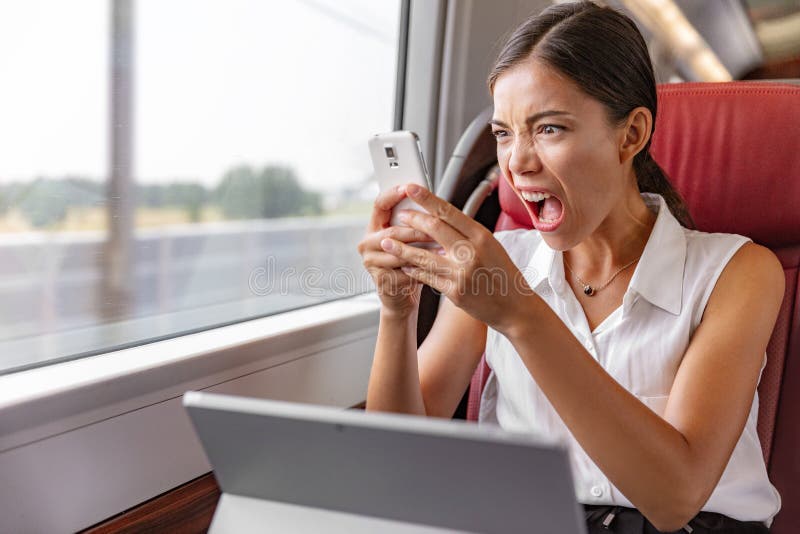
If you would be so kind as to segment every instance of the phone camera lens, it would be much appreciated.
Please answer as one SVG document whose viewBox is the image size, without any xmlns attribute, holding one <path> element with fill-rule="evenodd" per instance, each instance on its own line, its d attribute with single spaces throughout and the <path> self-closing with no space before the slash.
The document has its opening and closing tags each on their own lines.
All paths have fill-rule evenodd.
<svg viewBox="0 0 800 534">
<path fill-rule="evenodd" d="M 392 146 L 386 146 L 384 147 L 386 155 L 386 156 L 391 159 L 396 158 L 395 154 L 394 149 Z"/>
</svg>

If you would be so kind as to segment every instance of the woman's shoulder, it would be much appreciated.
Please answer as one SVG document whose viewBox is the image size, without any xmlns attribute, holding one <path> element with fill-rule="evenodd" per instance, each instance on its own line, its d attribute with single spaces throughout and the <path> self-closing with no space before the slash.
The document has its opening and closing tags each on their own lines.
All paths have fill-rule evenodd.
<svg viewBox="0 0 800 534">
<path fill-rule="evenodd" d="M 743 236 L 735 236 L 741 239 L 732 241 L 741 243 L 733 251 L 723 266 L 714 293 L 728 291 L 735 293 L 745 284 L 755 285 L 766 298 L 767 293 L 772 292 L 779 296 L 778 303 L 782 299 L 785 283 L 785 277 L 783 267 L 779 259 L 771 249 L 755 243 L 750 239 Z M 736 234 L 719 234 L 734 236 Z"/>
<path fill-rule="evenodd" d="M 749 283 L 753 277 L 758 278 L 763 288 L 774 287 L 776 291 L 782 292 L 784 276 L 782 265 L 776 255 L 768 248 L 755 243 L 748 237 L 739 234 L 703 232 L 698 230 L 684 229 L 686 240 L 686 267 L 684 273 L 684 282 L 696 287 L 696 291 L 704 296 L 701 301 L 704 305 L 697 311 L 701 311 L 713 294 L 735 293 L 737 288 Z"/>
<path fill-rule="evenodd" d="M 694 267 L 706 266 L 711 270 L 738 272 L 745 276 L 749 273 L 761 273 L 768 272 L 773 279 L 778 272 L 783 279 L 783 268 L 778 258 L 772 250 L 756 243 L 746 236 L 732 233 L 708 232 L 684 228 L 683 232 L 686 239 L 686 257 L 687 263 Z"/>
<path fill-rule="evenodd" d="M 682 228 L 685 241 L 684 287 L 689 287 L 693 293 L 703 294 L 702 303 L 706 301 L 717 280 L 727 265 L 742 247 L 751 242 L 750 238 L 738 234 L 715 232 L 706 232 L 692 229 Z"/>
<path fill-rule="evenodd" d="M 745 244 L 752 241 L 750 238 L 739 234 L 716 232 L 706 232 L 694 229 L 682 228 L 684 237 L 686 241 L 687 260 L 692 260 L 715 263 L 719 261 L 724 257 L 730 258 L 735 252 Z"/>
<path fill-rule="evenodd" d="M 687 246 L 687 258 L 691 257 L 712 258 L 716 259 L 720 256 L 726 256 L 730 260 L 736 257 L 738 265 L 742 265 L 746 267 L 759 267 L 774 271 L 778 270 L 782 271 L 782 266 L 779 259 L 771 249 L 756 243 L 750 238 L 740 234 L 716 232 L 708 232 L 692 229 L 682 228 Z"/>
</svg>

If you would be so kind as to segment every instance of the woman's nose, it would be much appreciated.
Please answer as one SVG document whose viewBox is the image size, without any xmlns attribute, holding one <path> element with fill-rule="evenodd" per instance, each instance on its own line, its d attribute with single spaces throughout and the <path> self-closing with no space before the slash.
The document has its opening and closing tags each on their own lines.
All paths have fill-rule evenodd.
<svg viewBox="0 0 800 534">
<path fill-rule="evenodd" d="M 532 173 L 538 173 L 542 168 L 542 162 L 537 152 L 535 144 L 529 139 L 520 136 L 515 141 L 512 147 L 509 162 L 509 169 L 513 175 L 522 175 Z"/>
</svg>

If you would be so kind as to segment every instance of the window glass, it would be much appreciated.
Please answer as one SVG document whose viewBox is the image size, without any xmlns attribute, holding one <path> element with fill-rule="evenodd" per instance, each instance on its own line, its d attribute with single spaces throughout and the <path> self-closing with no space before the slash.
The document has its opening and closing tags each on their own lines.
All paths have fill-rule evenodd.
<svg viewBox="0 0 800 534">
<path fill-rule="evenodd" d="M 55 0 L 0 3 L 0 147 L 0 373 L 145 342 L 356 294 L 372 288 L 356 250 L 378 187 L 373 184 L 366 142 L 370 133 L 392 130 L 400 22 L 400 0 L 297 0 L 282 2 L 255 0 L 130 0 L 65 2 Z"/>
</svg>

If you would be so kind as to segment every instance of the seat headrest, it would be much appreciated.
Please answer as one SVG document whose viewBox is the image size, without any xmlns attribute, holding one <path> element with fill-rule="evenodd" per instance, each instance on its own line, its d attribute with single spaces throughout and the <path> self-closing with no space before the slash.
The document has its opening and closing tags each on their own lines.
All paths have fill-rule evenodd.
<svg viewBox="0 0 800 534">
<path fill-rule="evenodd" d="M 666 84 L 658 87 L 659 105 L 656 127 L 651 152 L 685 200 L 699 230 L 742 234 L 772 248 L 800 242 L 800 103 L 800 87 L 787 84 L 756 82 Z"/>
<path fill-rule="evenodd" d="M 699 230 L 742 234 L 772 248 L 800 242 L 800 86 L 765 82 L 663 84 L 658 87 L 659 109 L 651 152 L 686 201 Z M 498 189 L 503 214 L 498 222 L 498 229 L 532 227 L 527 212 L 503 178 Z"/>
</svg>

